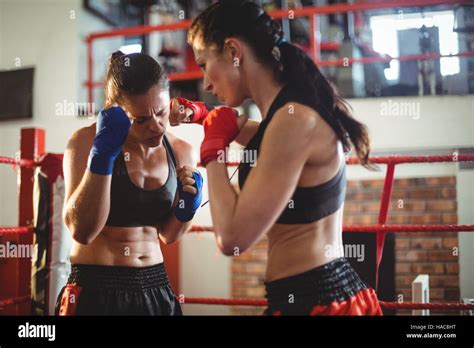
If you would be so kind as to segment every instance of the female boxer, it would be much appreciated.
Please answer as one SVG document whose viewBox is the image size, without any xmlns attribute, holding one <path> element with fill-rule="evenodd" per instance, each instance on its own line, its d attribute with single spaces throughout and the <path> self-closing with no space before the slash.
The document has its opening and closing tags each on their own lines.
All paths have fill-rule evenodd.
<svg viewBox="0 0 474 348">
<path fill-rule="evenodd" d="M 195 113 L 184 121 L 203 123 L 205 135 L 201 148 L 201 163 L 207 167 L 211 211 L 218 245 L 226 255 L 239 255 L 264 235 L 268 236 L 268 261 L 265 279 L 268 302 L 267 314 L 380 315 L 381 311 L 375 292 L 361 280 L 344 257 L 342 243 L 342 216 L 346 189 L 345 154 L 353 145 L 362 165 L 369 166 L 369 139 L 366 127 L 351 117 L 345 104 L 309 57 L 299 48 L 285 41 L 280 26 L 257 5 L 249 1 L 224 0 L 213 4 L 194 20 L 188 34 L 188 40 L 194 50 L 196 61 L 204 73 L 204 87 L 229 107 L 236 107 L 249 97 L 254 100 L 264 120 L 260 123 L 236 116 L 232 109 L 225 107 L 215 109 L 207 113 L 205 108 L 187 101 L 182 103 Z M 245 151 L 257 151 L 257 163 L 241 163 L 239 173 L 240 194 L 236 192 L 229 182 L 226 164 L 221 160 L 226 148 L 234 140 L 246 147 Z M 177 125 L 181 119 L 170 122 Z"/>
<path fill-rule="evenodd" d="M 150 56 L 139 53 L 125 55 L 119 51 L 111 55 L 106 82 L 106 103 L 95 124 L 78 130 L 72 135 L 64 155 L 64 171 L 66 190 L 64 212 L 64 221 L 72 234 L 74 242 L 71 252 L 72 271 L 67 284 L 62 290 L 57 301 L 57 314 L 62 315 L 182 315 L 181 309 L 168 282 L 159 242 L 172 243 L 190 228 L 192 219 L 201 201 L 202 176 L 195 169 L 196 159 L 189 144 L 166 132 L 170 103 L 167 77 L 158 63 Z"/>
</svg>

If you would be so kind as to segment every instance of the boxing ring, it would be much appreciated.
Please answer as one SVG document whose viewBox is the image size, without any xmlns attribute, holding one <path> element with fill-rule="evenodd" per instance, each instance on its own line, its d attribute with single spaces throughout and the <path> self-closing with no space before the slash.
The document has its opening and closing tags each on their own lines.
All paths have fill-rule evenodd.
<svg viewBox="0 0 474 348">
<path fill-rule="evenodd" d="M 36 168 L 51 176 L 54 181 L 63 176 L 59 170 L 63 155 L 47 154 L 45 150 L 45 131 L 37 128 L 21 129 L 21 158 L 13 158 L 0 156 L 0 164 L 10 165 L 18 169 L 19 195 L 19 226 L 9 227 L 0 227 L 0 238 L 2 242 L 5 237 L 19 244 L 33 244 L 33 234 L 39 232 L 33 221 L 33 193 L 35 173 Z M 385 237 L 386 233 L 451 232 L 474 232 L 474 225 L 443 224 L 423 225 L 391 225 L 386 224 L 394 181 L 396 166 L 411 163 L 435 163 L 446 162 L 450 163 L 467 162 L 474 162 L 474 154 L 455 154 L 451 156 L 399 156 L 377 157 L 370 158 L 374 163 L 386 166 L 386 171 L 377 224 L 357 226 L 358 225 L 343 226 L 343 232 L 367 232 L 376 233 L 376 266 L 377 272 L 382 257 Z M 9 294 L 5 295 L 6 289 L 0 288 L 2 292 L 0 300 L 0 313 L 17 314 L 26 315 L 31 314 L 31 304 L 32 260 L 19 258 L 7 260 L 11 263 L 5 272 L 0 272 L 1 284 L 12 283 Z M 418 302 L 381 302 L 382 308 L 394 310 L 427 310 L 474 310 L 474 304 L 468 304 L 457 302 L 430 303 Z M 193 297 L 178 296 L 179 302 L 183 304 L 199 304 L 237 306 L 266 306 L 266 299 L 213 298 Z M 212 226 L 200 226 L 194 225 L 190 231 L 195 232 L 213 231 Z M 356 158 L 347 158 L 347 165 L 359 165 Z M 238 163 L 230 163 L 231 167 Z"/>
<path fill-rule="evenodd" d="M 355 13 L 363 11 L 393 8 L 409 8 L 440 5 L 471 4 L 471 0 L 401 0 L 394 1 L 357 3 L 275 10 L 268 13 L 275 19 L 304 17 L 309 20 L 309 45 L 307 52 L 320 67 L 350 67 L 356 64 L 388 63 L 393 60 L 404 61 L 434 60 L 449 57 L 474 57 L 474 51 L 466 51 L 445 55 L 437 53 L 429 53 L 412 55 L 364 57 L 352 57 L 332 59 L 322 59 L 322 50 L 337 51 L 341 45 L 336 42 L 321 42 L 319 28 L 320 16 L 335 14 Z M 45 132 L 41 128 L 21 129 L 20 157 L 16 158 L 0 156 L 0 164 L 12 166 L 17 171 L 19 212 L 18 226 L 10 227 L 0 227 L 0 243 L 8 240 L 20 245 L 33 245 L 34 236 L 38 229 L 34 222 L 34 206 L 33 202 L 35 178 L 38 170 L 49 171 L 55 178 L 62 177 L 57 168 L 61 155 L 47 154 L 45 148 Z M 371 158 L 373 163 L 386 166 L 385 179 L 381 196 L 377 224 L 360 226 L 343 226 L 343 232 L 367 232 L 376 234 L 376 285 L 378 281 L 378 271 L 383 253 L 386 233 L 455 232 L 474 232 L 474 225 L 431 224 L 429 225 L 387 224 L 388 215 L 394 182 L 396 166 L 411 163 L 441 163 L 474 162 L 474 154 L 455 154 L 446 156 L 392 156 Z M 31 314 L 32 304 L 31 286 L 32 282 L 32 260 L 27 258 L 9 258 L 1 265 L 6 271 L 0 273 L 0 314 Z M 94 76 L 94 43 L 98 40 L 116 37 L 134 36 L 167 31 L 186 30 L 191 24 L 190 19 L 168 24 L 131 27 L 89 34 L 85 39 L 87 54 L 86 66 L 87 78 L 83 85 L 87 90 L 88 106 L 93 105 L 94 88 L 103 88 L 103 81 L 96 80 Z M 474 310 L 474 305 L 455 302 L 437 303 L 411 302 L 381 302 L 382 308 L 394 310 L 419 310 L 423 309 L 440 310 Z M 180 296 L 179 301 L 183 304 L 199 304 L 237 306 L 266 306 L 266 299 L 233 299 L 193 297 Z M 192 67 L 188 71 L 169 73 L 170 81 L 198 80 L 202 78 L 201 71 Z M 190 231 L 195 232 L 212 232 L 213 226 L 195 226 Z M 346 162 L 351 165 L 358 165 L 357 159 L 349 158 Z M 8 288 L 2 284 L 9 284 Z"/>
</svg>

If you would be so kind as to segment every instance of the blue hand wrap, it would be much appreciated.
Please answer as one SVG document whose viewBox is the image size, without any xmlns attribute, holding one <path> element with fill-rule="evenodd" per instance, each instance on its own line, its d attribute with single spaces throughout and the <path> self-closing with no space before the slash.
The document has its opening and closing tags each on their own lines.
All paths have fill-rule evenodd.
<svg viewBox="0 0 474 348">
<path fill-rule="evenodd" d="M 177 205 L 174 209 L 175 216 L 179 221 L 183 222 L 187 222 L 191 220 L 194 216 L 201 203 L 202 199 L 202 193 L 203 179 L 201 175 L 198 171 L 193 171 L 193 178 L 196 182 L 192 185 L 197 189 L 197 193 L 194 195 L 188 192 L 183 191 L 183 186 L 178 177 L 178 188 L 179 200 Z"/>
<path fill-rule="evenodd" d="M 101 110 L 98 116 L 96 127 L 96 134 L 93 145 L 90 152 L 88 164 L 89 170 L 93 173 L 103 175 L 111 175 L 113 170 L 114 162 L 121 150 L 127 138 L 131 124 L 124 110 L 120 107 L 116 106 L 105 110 Z"/>
</svg>

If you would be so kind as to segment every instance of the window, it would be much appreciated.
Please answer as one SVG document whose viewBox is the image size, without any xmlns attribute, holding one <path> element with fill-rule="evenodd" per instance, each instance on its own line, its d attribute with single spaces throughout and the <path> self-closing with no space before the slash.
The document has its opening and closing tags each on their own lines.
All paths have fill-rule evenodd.
<svg viewBox="0 0 474 348">
<path fill-rule="evenodd" d="M 395 57 L 399 57 L 399 48 L 398 35 L 397 31 L 409 29 L 419 29 L 424 25 L 427 27 L 437 27 L 439 34 L 439 49 L 441 55 L 458 54 L 459 50 L 458 34 L 453 31 L 454 23 L 454 15 L 453 11 L 443 11 L 405 14 L 401 12 L 396 15 L 384 15 L 372 16 L 370 20 L 370 25 L 373 36 L 373 49 L 377 52 Z M 460 65 L 458 57 L 445 57 L 440 59 L 440 71 L 442 76 L 452 75 L 460 73 Z M 385 76 L 387 80 L 398 80 L 399 76 L 399 60 L 392 60 L 390 63 L 390 68 L 385 69 Z M 418 38 L 413 39 L 418 41 Z"/>
</svg>

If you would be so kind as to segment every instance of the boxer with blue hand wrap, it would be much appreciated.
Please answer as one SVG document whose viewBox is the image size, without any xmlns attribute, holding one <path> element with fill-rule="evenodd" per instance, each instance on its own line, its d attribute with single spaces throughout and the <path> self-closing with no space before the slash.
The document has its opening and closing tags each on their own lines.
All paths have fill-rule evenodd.
<svg viewBox="0 0 474 348">
<path fill-rule="evenodd" d="M 93 173 L 103 175 L 111 175 L 113 171 L 114 162 L 121 150 L 127 138 L 131 124 L 131 122 L 123 109 L 117 105 L 108 109 L 102 109 L 99 113 L 96 125 L 96 135 L 89 155 L 88 168 Z"/>
<path fill-rule="evenodd" d="M 179 198 L 177 206 L 174 209 L 174 214 L 177 219 L 182 222 L 187 222 L 191 220 L 194 216 L 197 210 L 200 206 L 202 199 L 202 193 L 203 179 L 199 171 L 192 171 L 192 178 L 188 176 L 182 179 L 182 172 L 187 170 L 189 168 L 185 167 L 177 171 L 180 178 L 178 181 L 178 192 Z M 185 186 L 192 186 L 196 192 L 192 193 L 185 190 Z M 183 187 L 183 183 L 185 184 Z"/>
<path fill-rule="evenodd" d="M 163 253 L 160 243 L 170 244 L 176 242 L 192 228 L 191 218 L 200 202 L 202 182 L 197 173 L 193 176 L 197 162 L 196 153 L 189 143 L 167 131 L 170 113 L 169 81 L 165 71 L 153 57 L 143 53 L 124 54 L 118 50 L 110 55 L 105 81 L 105 94 L 104 105 L 94 124 L 79 129 L 72 134 L 64 154 L 64 180 L 65 186 L 63 219 L 73 239 L 70 256 L 71 264 L 71 273 L 67 283 L 62 289 L 56 301 L 56 315 L 182 315 L 181 306 L 171 287 L 165 270 Z M 175 208 L 180 199 L 181 206 Z M 94 296 L 83 295 L 91 292 Z M 72 302 L 70 294 L 75 294 Z"/>
</svg>

